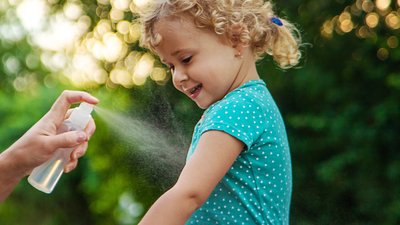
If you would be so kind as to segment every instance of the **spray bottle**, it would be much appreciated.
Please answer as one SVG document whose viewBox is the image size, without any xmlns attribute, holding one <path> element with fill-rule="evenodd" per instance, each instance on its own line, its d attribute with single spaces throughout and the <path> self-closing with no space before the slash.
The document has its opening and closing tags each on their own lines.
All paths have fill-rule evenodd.
<svg viewBox="0 0 400 225">
<path fill-rule="evenodd" d="M 39 190 L 45 193 L 51 193 L 56 185 L 61 176 L 64 171 L 64 166 L 68 163 L 70 159 L 70 155 L 74 148 L 68 149 L 57 149 L 51 159 L 39 166 L 34 169 L 28 178 L 28 182 L 34 187 Z M 59 133 L 71 131 L 79 130 L 83 131 L 87 125 L 91 118 L 90 114 L 93 109 L 93 105 L 83 102 L 78 106 L 80 107 L 74 109 L 68 119 L 64 121 L 62 125 L 57 132 Z"/>
</svg>

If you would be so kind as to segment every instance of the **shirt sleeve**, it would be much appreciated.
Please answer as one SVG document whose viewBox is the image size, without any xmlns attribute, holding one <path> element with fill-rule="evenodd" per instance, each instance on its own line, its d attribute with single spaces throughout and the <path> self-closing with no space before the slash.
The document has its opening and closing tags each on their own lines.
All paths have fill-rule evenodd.
<svg viewBox="0 0 400 225">
<path fill-rule="evenodd" d="M 217 130 L 222 131 L 236 138 L 245 144 L 245 150 L 249 149 L 260 136 L 265 129 L 265 125 L 266 115 L 258 104 L 249 95 L 239 94 L 228 99 L 221 100 L 221 102 L 210 110 L 205 116 L 203 124 L 203 128 L 201 133 L 212 130 Z"/>
</svg>

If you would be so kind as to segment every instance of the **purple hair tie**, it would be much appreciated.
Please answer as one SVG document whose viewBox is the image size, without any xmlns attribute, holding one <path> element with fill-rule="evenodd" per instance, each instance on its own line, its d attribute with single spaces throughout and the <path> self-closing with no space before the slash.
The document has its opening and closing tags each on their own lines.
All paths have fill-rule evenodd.
<svg viewBox="0 0 400 225">
<path fill-rule="evenodd" d="M 277 17 L 276 18 L 275 16 L 271 18 L 271 22 L 277 25 L 278 26 L 283 26 L 283 24 L 281 20 Z"/>
</svg>

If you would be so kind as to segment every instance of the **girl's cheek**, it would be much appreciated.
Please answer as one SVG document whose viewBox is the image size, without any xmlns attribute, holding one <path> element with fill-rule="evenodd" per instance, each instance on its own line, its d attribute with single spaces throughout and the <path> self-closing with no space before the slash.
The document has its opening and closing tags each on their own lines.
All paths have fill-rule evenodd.
<svg viewBox="0 0 400 225">
<path fill-rule="evenodd" d="M 172 81 L 173 85 L 175 88 L 176 89 L 179 91 L 181 91 L 177 84 L 177 83 L 174 79 L 174 77 L 172 77 Z"/>
</svg>

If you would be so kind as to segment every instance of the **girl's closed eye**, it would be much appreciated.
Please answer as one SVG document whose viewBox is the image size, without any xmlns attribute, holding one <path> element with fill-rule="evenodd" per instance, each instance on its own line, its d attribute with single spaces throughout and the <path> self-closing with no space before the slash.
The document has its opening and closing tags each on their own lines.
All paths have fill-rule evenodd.
<svg viewBox="0 0 400 225">
<path fill-rule="evenodd" d="M 183 64 L 189 64 L 191 62 L 192 58 L 192 56 L 190 56 L 183 58 L 182 61 Z"/>
</svg>

